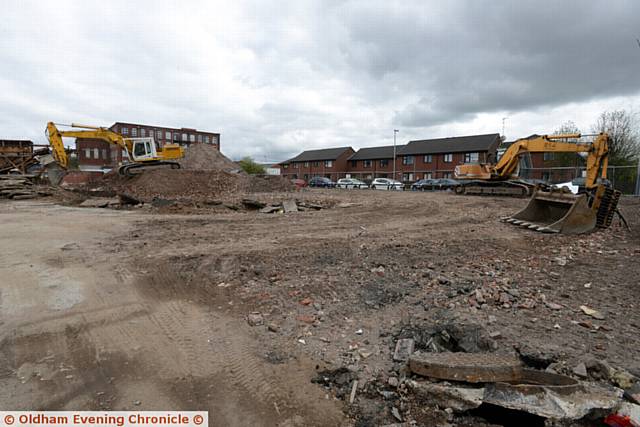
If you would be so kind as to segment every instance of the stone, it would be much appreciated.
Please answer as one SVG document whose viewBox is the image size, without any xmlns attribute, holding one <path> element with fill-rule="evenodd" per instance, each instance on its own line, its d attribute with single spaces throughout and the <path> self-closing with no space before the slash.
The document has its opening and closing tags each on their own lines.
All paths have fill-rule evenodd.
<svg viewBox="0 0 640 427">
<path fill-rule="evenodd" d="M 585 314 L 599 320 L 604 320 L 605 316 L 600 312 L 596 310 L 592 309 L 587 306 L 581 304 L 580 308 L 583 312 Z"/>
<path fill-rule="evenodd" d="M 401 362 L 407 361 L 413 352 L 415 345 L 415 341 L 412 339 L 399 339 L 396 344 L 395 351 L 394 350 L 393 360 Z"/>
<path fill-rule="evenodd" d="M 283 208 L 285 213 L 287 213 L 298 212 L 298 208 L 296 204 L 295 200 L 287 200 L 283 202 Z"/>
<path fill-rule="evenodd" d="M 392 410 L 392 414 L 398 421 L 402 421 L 403 420 L 400 414 L 398 409 L 395 407 L 393 407 Z"/>
<path fill-rule="evenodd" d="M 398 387 L 399 383 L 399 381 L 397 377 L 389 377 L 388 382 L 389 386 L 394 387 Z"/>
<path fill-rule="evenodd" d="M 545 304 L 549 309 L 554 310 L 560 310 L 564 307 L 561 305 L 556 303 L 550 302 L 545 302 Z"/>
<path fill-rule="evenodd" d="M 259 210 L 260 213 L 263 213 L 268 214 L 276 212 L 280 210 L 282 208 L 279 206 L 267 206 Z"/>
<path fill-rule="evenodd" d="M 279 332 L 280 329 L 278 325 L 274 323 L 270 323 L 268 326 L 268 330 L 275 333 Z"/>
<path fill-rule="evenodd" d="M 573 373 L 577 376 L 583 379 L 587 378 L 588 376 L 587 370 L 585 364 L 581 362 L 577 366 L 573 368 Z"/>
<path fill-rule="evenodd" d="M 252 312 L 254 313 L 250 313 L 247 317 L 247 321 L 250 326 L 258 326 L 263 324 L 264 322 L 263 316 L 260 313 L 256 312 Z"/>
<path fill-rule="evenodd" d="M 120 198 L 89 198 L 81 203 L 79 206 L 83 207 L 104 208 L 110 206 L 116 206 L 120 204 Z"/>
</svg>

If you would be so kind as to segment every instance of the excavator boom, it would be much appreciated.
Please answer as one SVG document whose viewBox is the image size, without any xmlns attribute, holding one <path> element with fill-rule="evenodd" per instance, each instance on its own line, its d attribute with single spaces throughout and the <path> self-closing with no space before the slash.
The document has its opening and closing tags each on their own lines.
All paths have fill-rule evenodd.
<svg viewBox="0 0 640 427">
<path fill-rule="evenodd" d="M 63 144 L 63 137 L 84 138 L 98 139 L 118 146 L 127 153 L 129 162 L 119 168 L 119 173 L 123 175 L 132 175 L 136 171 L 141 171 L 144 167 L 159 166 L 169 166 L 176 169 L 180 168 L 180 164 L 174 161 L 184 156 L 183 148 L 175 144 L 168 144 L 161 148 L 156 145 L 152 138 L 125 138 L 121 135 L 106 128 L 76 124 L 70 126 L 75 130 L 59 130 L 53 122 L 48 122 L 46 131 L 52 150 L 54 158 L 63 169 L 67 169 L 69 165 L 69 160 Z"/>
</svg>

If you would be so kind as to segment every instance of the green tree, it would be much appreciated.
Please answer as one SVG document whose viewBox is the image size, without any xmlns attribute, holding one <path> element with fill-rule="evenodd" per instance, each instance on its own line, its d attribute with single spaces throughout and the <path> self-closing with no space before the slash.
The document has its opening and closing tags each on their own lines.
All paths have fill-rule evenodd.
<svg viewBox="0 0 640 427">
<path fill-rule="evenodd" d="M 618 166 L 635 164 L 640 155 L 640 138 L 637 118 L 636 114 L 630 112 L 625 110 L 615 110 L 613 111 L 606 111 L 601 114 L 592 128 L 593 133 L 607 132 L 610 138 L 609 147 L 609 164 Z"/>
<path fill-rule="evenodd" d="M 243 158 L 239 161 L 240 168 L 247 173 L 252 175 L 259 174 L 265 174 L 265 167 L 255 162 L 252 158 L 247 156 Z"/>
</svg>

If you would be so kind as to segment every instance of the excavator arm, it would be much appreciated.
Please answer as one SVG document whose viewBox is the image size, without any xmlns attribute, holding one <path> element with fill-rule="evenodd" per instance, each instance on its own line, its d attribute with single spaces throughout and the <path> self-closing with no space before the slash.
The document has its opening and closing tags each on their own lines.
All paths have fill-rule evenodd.
<svg viewBox="0 0 640 427">
<path fill-rule="evenodd" d="M 596 187 L 599 174 L 602 178 L 606 178 L 606 170 L 608 163 L 608 135 L 605 133 L 600 133 L 596 138 L 593 143 L 587 144 L 583 143 L 561 142 L 563 140 L 576 138 L 580 138 L 582 134 L 568 134 L 539 136 L 534 138 L 518 140 L 509 147 L 502 156 L 499 162 L 493 167 L 492 176 L 495 179 L 508 179 L 517 171 L 520 155 L 527 152 L 531 153 L 548 152 L 563 152 L 588 153 L 585 187 L 590 189 Z"/>
<path fill-rule="evenodd" d="M 86 138 L 99 139 L 117 145 L 128 152 L 132 151 L 132 143 L 124 139 L 121 135 L 106 128 L 89 126 L 76 124 L 71 124 L 72 127 L 79 128 L 83 128 L 88 130 L 75 130 L 63 131 L 59 130 L 53 122 L 49 122 L 47 125 L 46 133 L 52 148 L 54 158 L 59 165 L 64 169 L 68 168 L 69 160 L 63 144 L 62 137 Z"/>
</svg>

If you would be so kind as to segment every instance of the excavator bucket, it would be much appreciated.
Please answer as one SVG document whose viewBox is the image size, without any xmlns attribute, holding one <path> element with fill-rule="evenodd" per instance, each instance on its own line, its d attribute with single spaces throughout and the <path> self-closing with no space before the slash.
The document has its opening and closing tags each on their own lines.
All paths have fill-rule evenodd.
<svg viewBox="0 0 640 427">
<path fill-rule="evenodd" d="M 597 216 L 595 210 L 591 208 L 586 194 L 577 195 L 561 190 L 554 190 L 548 191 L 536 190 L 526 207 L 510 217 L 502 219 L 509 223 L 534 230 L 547 233 L 579 234 L 590 232 L 597 226 Z"/>
</svg>

